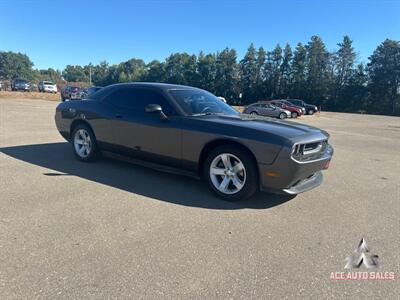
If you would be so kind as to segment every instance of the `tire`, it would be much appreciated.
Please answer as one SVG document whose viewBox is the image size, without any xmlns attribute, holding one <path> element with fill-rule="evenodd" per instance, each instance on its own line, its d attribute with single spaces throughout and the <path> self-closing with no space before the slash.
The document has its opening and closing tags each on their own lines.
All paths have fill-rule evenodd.
<svg viewBox="0 0 400 300">
<path fill-rule="evenodd" d="M 73 128 L 71 138 L 71 142 L 74 154 L 78 160 L 85 162 L 93 161 L 99 158 L 100 154 L 100 150 L 99 150 L 95 136 L 93 132 L 87 125 L 83 124 L 79 124 Z M 83 149 L 85 150 L 80 150 Z"/>
<path fill-rule="evenodd" d="M 259 184 L 258 168 L 255 162 L 247 151 L 235 146 L 226 145 L 224 146 L 219 146 L 211 151 L 205 161 L 203 169 L 203 177 L 207 182 L 212 191 L 224 200 L 233 202 L 249 198 L 257 191 Z M 229 168 L 226 167 L 227 164 L 232 166 Z M 234 170 L 237 165 L 237 171 Z"/>
<path fill-rule="evenodd" d="M 308 115 L 313 115 L 314 114 L 314 110 L 309 109 L 311 110 L 308 111 Z"/>
<path fill-rule="evenodd" d="M 255 111 L 253 111 L 249 114 L 253 115 L 257 115 L 259 114 Z"/>
<path fill-rule="evenodd" d="M 61 93 L 61 101 L 64 102 L 65 100 L 65 99 Z"/>
<path fill-rule="evenodd" d="M 284 113 L 280 113 L 279 116 L 280 119 L 284 119 L 288 116 Z"/>
<path fill-rule="evenodd" d="M 296 112 L 292 112 L 291 115 L 292 118 L 297 118 L 298 117 L 298 113 Z"/>
</svg>

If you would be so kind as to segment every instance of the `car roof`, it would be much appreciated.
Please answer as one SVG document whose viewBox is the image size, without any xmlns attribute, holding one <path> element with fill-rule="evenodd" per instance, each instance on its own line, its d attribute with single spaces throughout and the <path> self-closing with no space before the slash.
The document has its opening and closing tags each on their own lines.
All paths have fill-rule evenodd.
<svg viewBox="0 0 400 300">
<path fill-rule="evenodd" d="M 151 87 L 163 90 L 180 89 L 198 89 L 198 88 L 190 86 L 180 85 L 176 84 L 162 83 L 142 82 L 132 82 L 128 83 L 119 83 L 108 86 L 111 87 L 123 86 L 142 87 Z"/>
</svg>

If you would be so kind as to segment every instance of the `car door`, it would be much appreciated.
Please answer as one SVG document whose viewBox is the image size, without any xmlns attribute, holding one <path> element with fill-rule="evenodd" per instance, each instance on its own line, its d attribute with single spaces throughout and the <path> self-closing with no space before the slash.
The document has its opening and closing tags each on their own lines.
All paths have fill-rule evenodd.
<svg viewBox="0 0 400 300">
<path fill-rule="evenodd" d="M 111 121 L 114 136 L 113 143 L 117 151 L 142 159 L 154 162 L 161 163 L 173 166 L 179 166 L 181 158 L 181 131 L 180 127 L 181 121 L 180 117 L 172 107 L 168 100 L 161 92 L 147 88 L 131 87 L 127 86 L 119 89 L 107 96 L 105 100 L 113 107 L 114 117 Z M 145 112 L 145 107 L 150 104 L 159 104 L 168 118 L 167 120 L 162 119 L 159 113 L 151 113 Z"/>
<path fill-rule="evenodd" d="M 267 116 L 274 116 L 274 111 L 272 107 L 268 104 L 263 104 L 261 105 L 262 115 Z"/>
</svg>

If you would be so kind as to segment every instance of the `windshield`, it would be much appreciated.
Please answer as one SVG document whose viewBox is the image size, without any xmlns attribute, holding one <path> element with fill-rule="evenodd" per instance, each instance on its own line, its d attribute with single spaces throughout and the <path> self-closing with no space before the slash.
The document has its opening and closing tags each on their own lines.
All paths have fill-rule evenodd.
<svg viewBox="0 0 400 300">
<path fill-rule="evenodd" d="M 238 115 L 239 113 L 229 105 L 225 103 L 214 95 L 208 92 L 202 90 L 190 89 L 172 89 L 174 90 L 169 90 L 169 92 L 184 112 L 189 115 L 194 116 L 214 114 L 233 115 Z"/>
<path fill-rule="evenodd" d="M 51 82 L 43 82 L 44 85 L 55 85 Z"/>
<path fill-rule="evenodd" d="M 14 83 L 19 84 L 27 84 L 28 82 L 26 80 L 18 79 L 14 81 L 16 82 Z"/>
<path fill-rule="evenodd" d="M 303 101 L 299 100 L 288 100 L 295 105 L 303 105 L 304 104 Z"/>
</svg>

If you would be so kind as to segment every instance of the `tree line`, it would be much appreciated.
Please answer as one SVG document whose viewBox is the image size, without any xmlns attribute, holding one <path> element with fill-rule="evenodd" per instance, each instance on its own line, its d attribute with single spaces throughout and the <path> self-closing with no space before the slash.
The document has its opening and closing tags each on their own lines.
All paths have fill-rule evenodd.
<svg viewBox="0 0 400 300">
<path fill-rule="evenodd" d="M 261 47 L 257 48 L 251 43 L 243 58 L 238 60 L 236 49 L 226 48 L 215 53 L 207 53 L 201 52 L 197 55 L 185 53 L 173 53 L 163 61 L 153 60 L 147 64 L 141 59 L 134 58 L 127 61 L 112 65 L 104 61 L 96 65 L 69 65 L 62 71 L 52 69 L 42 70 L 33 69 L 33 64 L 25 54 L 11 52 L 0 52 L 0 80 L 21 77 L 31 80 L 45 80 L 89 83 L 90 77 L 93 85 L 102 86 L 122 82 L 142 81 L 174 83 L 199 87 L 210 91 L 219 96 L 225 97 L 231 104 L 242 105 L 260 100 L 290 98 L 298 98 L 322 107 L 322 109 L 336 111 L 400 115 L 400 41 L 387 39 L 380 44 L 369 58 L 367 63 L 358 63 L 356 52 L 349 37 L 345 36 L 333 52 L 328 51 L 322 39 L 318 36 L 312 36 L 307 44 L 298 43 L 293 49 L 288 43 L 282 48 L 278 43 L 270 52 Z"/>
</svg>

